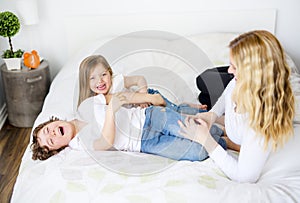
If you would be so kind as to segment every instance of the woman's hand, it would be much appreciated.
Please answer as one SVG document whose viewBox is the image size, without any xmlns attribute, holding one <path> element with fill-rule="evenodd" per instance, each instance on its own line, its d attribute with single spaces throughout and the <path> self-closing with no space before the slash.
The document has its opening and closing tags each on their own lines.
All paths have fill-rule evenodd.
<svg viewBox="0 0 300 203">
<path fill-rule="evenodd" d="M 180 134 L 189 139 L 204 145 L 206 138 L 209 134 L 209 129 L 207 124 L 204 120 L 187 116 L 183 124 L 181 121 L 178 121 L 179 124 L 181 128 L 180 133 Z"/>
<path fill-rule="evenodd" d="M 198 118 L 204 120 L 207 124 L 209 129 L 216 120 L 217 119 L 217 115 L 215 113 L 211 112 L 202 112 L 204 113 L 199 113 L 195 115 L 195 118 Z"/>
<path fill-rule="evenodd" d="M 183 124 L 180 120 L 178 123 L 181 128 L 179 133 L 183 136 L 200 144 L 204 146 L 208 153 L 210 153 L 217 147 L 218 143 L 214 140 L 209 131 L 209 127 L 207 123 L 203 120 L 199 118 L 191 117 L 186 117 L 186 118 Z"/>
</svg>

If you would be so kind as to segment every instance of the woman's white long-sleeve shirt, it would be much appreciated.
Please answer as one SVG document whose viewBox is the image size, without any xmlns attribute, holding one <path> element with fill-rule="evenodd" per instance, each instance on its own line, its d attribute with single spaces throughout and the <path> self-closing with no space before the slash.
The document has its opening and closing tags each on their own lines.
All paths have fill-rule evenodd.
<svg viewBox="0 0 300 203">
<path fill-rule="evenodd" d="M 223 93 L 216 103 L 210 111 L 216 113 L 219 117 L 225 113 L 225 124 L 226 132 L 229 138 L 235 143 L 241 145 L 240 152 L 238 158 L 236 158 L 231 155 L 220 146 L 219 146 L 209 155 L 213 160 L 230 179 L 239 182 L 248 182 L 252 183 L 257 181 L 261 173 L 267 159 L 271 151 L 271 148 L 264 149 L 264 140 L 251 129 L 248 125 L 247 114 L 239 114 L 235 113 L 235 104 L 232 100 L 232 94 L 236 81 L 233 79 L 227 86 Z"/>
</svg>

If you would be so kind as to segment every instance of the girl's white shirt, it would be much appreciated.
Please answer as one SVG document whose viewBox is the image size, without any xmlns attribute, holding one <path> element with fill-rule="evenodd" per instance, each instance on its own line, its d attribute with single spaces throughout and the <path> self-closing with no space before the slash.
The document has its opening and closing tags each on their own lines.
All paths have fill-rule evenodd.
<svg viewBox="0 0 300 203">
<path fill-rule="evenodd" d="M 214 161 L 229 178 L 235 181 L 242 182 L 256 182 L 259 178 L 265 164 L 271 152 L 271 148 L 270 146 L 266 149 L 264 149 L 264 144 L 265 140 L 254 132 L 254 130 L 249 127 L 248 122 L 247 114 L 239 114 L 235 112 L 235 104 L 232 100 L 232 93 L 236 83 L 237 82 L 233 79 L 227 86 L 223 93 L 216 103 L 210 111 L 215 112 L 219 117 L 225 113 L 225 126 L 227 134 L 230 139 L 237 144 L 241 145 L 240 152 L 238 158 L 234 157 L 226 151 L 220 146 L 217 147 L 210 155 L 210 156 Z"/>
<path fill-rule="evenodd" d="M 76 118 L 83 121 L 88 122 L 87 126 L 82 129 L 69 144 L 72 148 L 79 148 L 77 143 L 81 140 L 82 144 L 89 150 L 93 150 L 93 141 L 101 136 L 102 129 L 104 125 L 106 111 L 107 107 L 105 97 L 101 94 L 89 98 L 83 101 L 78 108 L 77 114 Z M 115 135 L 114 147 L 119 150 L 126 151 L 139 152 L 141 147 L 141 140 L 143 128 L 145 121 L 145 109 L 139 108 L 141 107 L 127 109 L 127 108 L 121 107 L 115 114 L 115 124 L 116 128 Z"/>
</svg>

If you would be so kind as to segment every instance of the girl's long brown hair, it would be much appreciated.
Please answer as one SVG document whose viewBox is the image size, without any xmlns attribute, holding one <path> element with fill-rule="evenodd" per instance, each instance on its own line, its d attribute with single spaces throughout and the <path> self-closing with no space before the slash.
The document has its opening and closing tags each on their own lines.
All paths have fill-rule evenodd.
<svg viewBox="0 0 300 203">
<path fill-rule="evenodd" d="M 82 101 L 92 96 L 95 96 L 95 93 L 91 91 L 89 84 L 90 73 L 91 73 L 98 64 L 102 64 L 109 72 L 111 75 L 112 77 L 113 73 L 112 69 L 107 61 L 103 56 L 99 55 L 92 55 L 90 56 L 89 56 L 82 61 L 79 68 L 79 93 L 78 106 L 80 105 Z"/>
</svg>

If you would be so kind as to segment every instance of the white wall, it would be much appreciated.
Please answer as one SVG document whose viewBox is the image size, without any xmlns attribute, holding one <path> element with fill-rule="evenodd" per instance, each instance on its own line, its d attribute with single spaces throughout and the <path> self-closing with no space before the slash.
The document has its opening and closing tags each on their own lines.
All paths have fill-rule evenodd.
<svg viewBox="0 0 300 203">
<path fill-rule="evenodd" d="M 51 74 L 53 78 L 59 70 L 66 62 L 69 56 L 68 52 L 65 48 L 66 42 L 66 38 L 63 17 L 81 14 L 90 15 L 128 13 L 148 13 L 181 12 L 200 12 L 204 10 L 216 10 L 221 12 L 223 10 L 248 9 L 258 9 L 271 8 L 277 10 L 277 20 L 275 34 L 281 42 L 285 49 L 293 59 L 300 70 L 300 39 L 298 36 L 300 32 L 300 23 L 296 23 L 300 17 L 300 1 L 296 0 L 254 0 L 250 1 L 234 0 L 212 0 L 210 1 L 204 0 L 114 0 L 107 1 L 101 0 L 37 0 L 38 11 L 39 15 L 39 23 L 36 25 L 26 26 L 22 25 L 21 30 L 13 39 L 14 48 L 21 48 L 27 50 L 35 49 L 45 58 L 49 61 Z M 28 0 L 0 0 L 0 11 L 10 10 L 19 14 L 16 4 L 20 1 L 30 1 Z M 7 39 L 0 37 L 0 51 L 8 48 L 8 44 Z M 0 94 L 0 102 L 4 101 L 3 100 L 3 91 L 0 84 L 1 93 Z M 100 26 L 94 29 L 101 29 Z M 0 107 L 4 105 L 0 103 Z"/>
<path fill-rule="evenodd" d="M 203 0 L 166 0 L 162 1 L 158 0 L 112 0 L 108 1 L 98 0 L 87 0 L 83 1 L 75 0 L 38 0 L 39 24 L 32 26 L 22 26 L 22 30 L 13 38 L 14 46 L 17 48 L 21 47 L 29 50 L 33 49 L 37 49 L 39 53 L 49 60 L 53 77 L 66 61 L 68 54 L 64 47 L 66 40 L 63 17 L 71 16 L 79 13 L 88 15 L 105 14 L 113 14 L 129 12 L 136 13 L 151 13 L 155 12 L 159 13 L 168 12 L 184 12 L 189 11 L 194 12 L 198 12 L 202 10 L 223 10 L 246 9 L 269 8 L 273 8 L 277 9 L 277 21 L 275 33 L 283 45 L 286 50 L 294 60 L 298 68 L 300 67 L 300 38 L 298 37 L 300 29 L 300 24 L 296 22 L 300 17 L 300 1 L 294 0 L 266 0 L 262 1 L 256 0 L 251 1 L 231 0 L 213 0 L 209 1 Z M 8 9 L 18 12 L 15 5 L 20 1 L 28 1 L 26 0 L 1 0 L 0 5 L 1 11 Z M 0 37 L 0 51 L 8 47 L 7 39 Z"/>
</svg>

